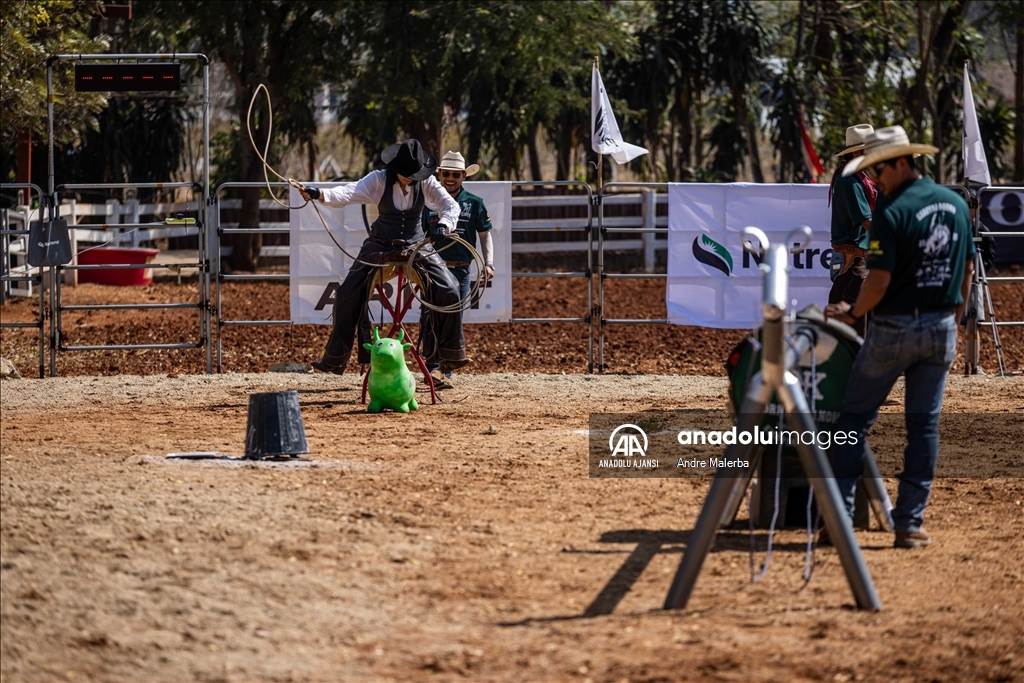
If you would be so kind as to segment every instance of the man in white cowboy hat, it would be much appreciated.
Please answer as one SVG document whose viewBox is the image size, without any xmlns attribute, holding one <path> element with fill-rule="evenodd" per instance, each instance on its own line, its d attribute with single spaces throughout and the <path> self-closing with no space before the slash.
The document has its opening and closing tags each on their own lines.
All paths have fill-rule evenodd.
<svg viewBox="0 0 1024 683">
<path fill-rule="evenodd" d="M 402 252 L 423 240 L 422 215 L 425 207 L 438 212 L 438 224 L 445 234 L 453 231 L 459 219 L 460 207 L 433 175 L 437 162 L 414 138 L 388 146 L 380 155 L 386 167 L 372 172 L 357 182 L 336 188 L 305 187 L 299 192 L 305 200 L 315 199 L 330 207 L 343 207 L 350 204 L 376 204 L 379 214 L 347 275 L 335 294 L 332 332 L 322 359 L 311 364 L 320 372 L 343 373 L 349 360 L 357 325 L 360 333 L 358 356 L 361 365 L 367 365 L 371 359 L 362 344 L 369 341 L 367 310 L 370 277 L 374 268 L 366 264 L 382 263 L 388 255 Z M 461 317 L 458 313 L 438 313 L 427 339 L 422 339 L 425 360 L 439 362 L 446 371 L 460 367 L 471 361 L 466 357 Z M 459 300 L 458 285 L 433 248 L 429 244 L 419 251 L 414 266 L 425 286 L 424 299 L 439 306 L 456 306 Z"/>
<path fill-rule="evenodd" d="M 893 385 L 901 375 L 905 375 L 905 419 L 908 437 L 893 516 L 896 548 L 917 548 L 932 544 L 922 527 L 938 455 L 938 424 L 946 379 L 957 350 L 957 328 L 971 280 L 975 250 L 967 203 L 957 194 L 921 176 L 913 159 L 940 151 L 931 145 L 911 144 L 903 127 L 893 126 L 877 130 L 866 138 L 863 155 L 847 163 L 843 175 L 866 171 L 882 192 L 873 212 L 867 255 L 868 276 L 854 305 L 839 302 L 826 307 L 826 315 L 851 325 L 872 311 L 872 322 L 853 367 L 836 430 L 857 435 L 857 439 L 835 444 L 830 452 L 837 483 L 852 516 L 855 480 L 864 472 L 865 436 Z"/>
<path fill-rule="evenodd" d="M 448 151 L 442 158 L 438 170 L 441 184 L 461 208 L 456 228 L 452 233 L 476 248 L 479 242 L 480 255 L 484 263 L 483 277 L 486 281 L 494 276 L 492 226 L 486 207 L 482 199 L 463 188 L 463 181 L 480 170 L 477 164 L 466 165 L 463 155 L 456 151 Z M 470 305 L 468 300 L 471 289 L 470 267 L 473 261 L 472 253 L 462 244 L 442 236 L 435 241 L 435 248 L 458 283 L 460 296 L 464 306 Z M 441 234 L 437 227 L 441 217 L 437 211 L 428 207 L 424 212 L 424 229 L 427 234 Z M 436 364 L 428 364 L 428 368 L 434 376 L 435 388 L 444 389 L 451 388 L 451 371 L 440 372 Z M 429 325 L 428 319 L 434 314 L 430 311 L 423 311 L 420 324 L 425 327 Z"/>
<path fill-rule="evenodd" d="M 845 177 L 842 173 L 843 167 L 852 159 L 862 156 L 866 138 L 875 131 L 869 124 L 859 124 L 846 129 L 846 148 L 833 156 L 842 162 L 833 175 L 829 193 L 829 202 L 832 207 L 831 218 L 831 242 L 832 252 L 830 275 L 833 284 L 829 293 L 828 304 L 846 302 L 851 304 L 855 302 L 867 273 L 865 259 L 871 214 L 878 193 L 872 182 L 862 170 Z M 865 330 L 863 318 L 854 328 L 863 336 Z"/>
</svg>

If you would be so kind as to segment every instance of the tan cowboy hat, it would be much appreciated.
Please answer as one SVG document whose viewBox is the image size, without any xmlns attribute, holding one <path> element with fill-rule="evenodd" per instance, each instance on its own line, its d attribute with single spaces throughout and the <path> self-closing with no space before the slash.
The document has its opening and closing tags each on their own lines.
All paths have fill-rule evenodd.
<svg viewBox="0 0 1024 683">
<path fill-rule="evenodd" d="M 843 175 L 848 176 L 858 171 L 872 166 L 880 162 L 908 155 L 916 157 L 922 154 L 933 154 L 939 151 L 935 146 L 920 144 L 911 144 L 905 130 L 902 126 L 892 126 L 876 130 L 865 139 L 864 155 L 849 162 L 844 168 Z"/>
<path fill-rule="evenodd" d="M 443 156 L 438 170 L 448 170 L 463 171 L 467 177 L 473 175 L 478 172 L 480 168 L 478 164 L 473 164 L 467 167 L 465 163 L 465 159 L 461 153 L 453 151 L 449 151 Z"/>
<path fill-rule="evenodd" d="M 846 133 L 846 148 L 834 155 L 834 158 L 838 158 L 855 151 L 862 150 L 867 137 L 875 131 L 870 124 L 859 124 L 847 128 Z"/>
</svg>

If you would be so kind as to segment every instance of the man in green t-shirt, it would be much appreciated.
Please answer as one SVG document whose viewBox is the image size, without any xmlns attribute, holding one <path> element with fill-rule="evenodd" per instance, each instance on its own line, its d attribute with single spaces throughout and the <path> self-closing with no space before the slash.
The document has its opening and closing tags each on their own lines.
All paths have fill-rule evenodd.
<svg viewBox="0 0 1024 683">
<path fill-rule="evenodd" d="M 479 241 L 479 251 L 484 264 L 483 278 L 485 282 L 494 276 L 492 226 L 487 210 L 482 198 L 469 192 L 462 187 L 464 180 L 479 170 L 477 163 L 466 166 L 464 157 L 459 152 L 449 151 L 444 155 L 438 168 L 441 184 L 460 206 L 460 214 L 456 227 L 451 233 L 477 248 Z M 470 274 L 473 257 L 468 248 L 462 244 L 441 235 L 434 243 L 435 248 L 458 283 L 463 309 L 470 307 L 471 278 Z M 428 364 L 428 368 L 433 376 L 436 389 L 451 389 L 451 372 L 439 373 L 437 364 Z M 425 209 L 423 216 L 423 229 L 428 236 L 437 234 L 439 215 L 435 210 Z M 421 325 L 430 325 L 431 312 L 425 311 L 421 318 Z"/>
<path fill-rule="evenodd" d="M 830 276 L 833 283 L 829 293 L 828 304 L 843 302 L 853 304 L 856 300 L 867 271 L 865 256 L 868 243 L 868 230 L 877 194 L 874 184 L 862 170 L 847 176 L 841 174 L 847 162 L 863 155 L 864 143 L 868 135 L 873 134 L 873 126 L 866 124 L 859 124 L 846 129 L 846 148 L 833 156 L 842 162 L 835 172 L 830 185 L 829 200 L 831 207 L 831 239 L 832 257 L 830 265 Z M 858 333 L 863 336 L 865 332 L 864 319 L 854 325 Z"/>
<path fill-rule="evenodd" d="M 864 155 L 850 162 L 843 171 L 846 176 L 864 169 L 883 193 L 873 211 L 867 254 L 868 275 L 853 306 L 844 302 L 828 305 L 826 315 L 851 325 L 872 311 L 872 323 L 853 367 L 836 430 L 858 436 L 829 451 L 837 484 L 852 518 L 855 482 L 864 471 L 865 438 L 890 390 L 900 376 L 905 374 L 905 414 L 907 441 L 896 503 L 892 513 L 896 547 L 917 548 L 932 544 L 922 527 L 938 455 L 938 425 L 947 375 L 957 350 L 957 327 L 969 289 L 975 252 L 968 205 L 959 195 L 922 177 L 915 166 L 914 157 L 939 152 L 936 147 L 910 143 L 902 126 L 877 129 L 865 142 Z"/>
</svg>

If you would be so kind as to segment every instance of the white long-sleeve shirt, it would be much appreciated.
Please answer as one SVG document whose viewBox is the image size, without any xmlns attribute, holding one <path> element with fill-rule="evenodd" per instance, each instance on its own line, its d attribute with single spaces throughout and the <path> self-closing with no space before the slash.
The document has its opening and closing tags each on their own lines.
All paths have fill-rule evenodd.
<svg viewBox="0 0 1024 683">
<path fill-rule="evenodd" d="M 386 169 L 381 169 L 372 172 L 355 183 L 333 188 L 321 188 L 321 202 L 327 206 L 339 208 L 352 204 L 380 204 L 386 185 Z M 444 224 L 446 233 L 451 233 L 457 224 L 461 209 L 459 205 L 443 187 L 434 175 L 420 181 L 426 207 L 438 213 L 439 223 Z M 393 202 L 396 209 L 404 211 L 412 208 L 414 196 L 413 191 L 403 192 L 400 183 L 396 182 L 393 188 Z"/>
</svg>

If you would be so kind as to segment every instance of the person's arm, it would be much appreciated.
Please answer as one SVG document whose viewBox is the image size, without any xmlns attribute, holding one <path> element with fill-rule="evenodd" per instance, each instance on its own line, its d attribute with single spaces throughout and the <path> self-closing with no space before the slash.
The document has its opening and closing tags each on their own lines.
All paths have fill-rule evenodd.
<svg viewBox="0 0 1024 683">
<path fill-rule="evenodd" d="M 319 199 L 324 205 L 332 207 L 339 208 L 352 204 L 378 204 L 382 197 L 385 184 L 384 179 L 385 171 L 374 171 L 361 179 L 357 182 L 334 188 L 319 188 Z M 306 191 L 300 189 L 300 193 L 307 202 L 310 198 L 310 194 Z"/>
<path fill-rule="evenodd" d="M 485 274 L 487 279 L 494 278 L 493 253 L 493 239 L 490 231 L 478 233 L 481 249 L 481 255 L 485 263 Z"/>
<path fill-rule="evenodd" d="M 974 270 L 974 262 L 973 258 L 968 258 L 965 263 L 964 274 L 960 289 L 962 303 L 956 307 L 955 316 L 955 320 L 959 323 L 966 307 L 968 303 Z"/>
<path fill-rule="evenodd" d="M 859 182 L 854 182 L 847 186 L 850 195 L 845 203 L 849 220 L 854 225 L 859 224 L 869 223 L 872 215 L 871 209 L 863 188 Z"/>
<path fill-rule="evenodd" d="M 877 212 L 872 221 L 872 232 L 866 256 L 869 273 L 862 285 L 859 295 L 853 306 L 845 302 L 827 305 L 825 315 L 851 325 L 876 307 L 883 298 L 891 282 L 897 259 L 897 244 L 892 226 L 888 216 L 883 212 Z"/>
<path fill-rule="evenodd" d="M 439 216 L 439 224 L 444 225 L 446 235 L 454 232 L 458 222 L 461 210 L 459 205 L 443 187 L 434 175 L 422 181 L 422 187 L 426 207 L 437 212 Z"/>
<path fill-rule="evenodd" d="M 477 231 L 481 246 L 481 254 L 486 264 L 485 269 L 488 280 L 494 276 L 493 253 L 493 241 L 491 231 L 493 228 L 487 209 L 482 200 L 480 200 L 478 208 L 479 210 L 476 218 L 478 222 Z"/>
<path fill-rule="evenodd" d="M 869 312 L 882 300 L 891 281 L 891 272 L 878 269 L 872 269 L 863 283 L 858 298 L 852 306 L 846 302 L 840 302 L 826 306 L 825 312 L 826 318 L 833 318 L 841 322 L 852 325 Z"/>
</svg>

